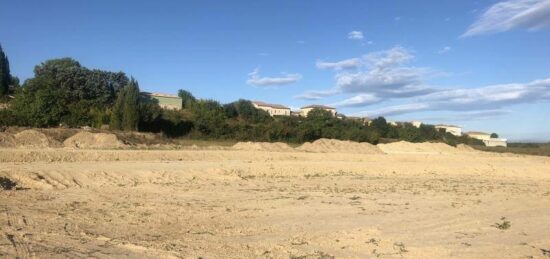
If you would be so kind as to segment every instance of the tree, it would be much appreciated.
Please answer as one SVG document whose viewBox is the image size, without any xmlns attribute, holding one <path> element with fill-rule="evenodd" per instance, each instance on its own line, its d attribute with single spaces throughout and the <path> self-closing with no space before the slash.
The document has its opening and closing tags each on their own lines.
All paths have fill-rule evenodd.
<svg viewBox="0 0 550 259">
<path fill-rule="evenodd" d="M 122 129 L 128 131 L 137 131 L 140 117 L 139 112 L 139 98 L 140 92 L 139 87 L 137 82 L 132 78 L 128 86 L 125 87 L 126 91 L 125 96 L 123 110 Z"/>
<path fill-rule="evenodd" d="M 112 109 L 112 112 L 110 120 L 110 129 L 115 130 L 121 130 L 122 128 L 123 113 L 126 91 L 125 87 L 124 89 L 120 90 L 117 96 L 117 98 Z"/>
<path fill-rule="evenodd" d="M 192 93 L 186 90 L 182 89 L 181 89 L 179 90 L 178 91 L 178 95 L 182 100 L 182 107 L 185 108 L 189 108 L 191 104 L 192 103 L 196 102 L 196 98 L 192 95 Z"/>
<path fill-rule="evenodd" d="M 9 61 L 2 48 L 0 44 L 0 97 L 7 95 L 12 81 L 12 78 L 10 74 Z"/>
<path fill-rule="evenodd" d="M 499 138 L 499 135 L 497 133 L 493 133 L 489 136 L 492 138 Z"/>
<path fill-rule="evenodd" d="M 139 87 L 137 82 L 132 78 L 128 85 L 125 86 L 119 93 L 116 101 L 114 106 L 113 106 L 111 118 L 110 128 L 117 130 L 134 131 L 138 129 L 140 118 L 140 108 Z"/>
<path fill-rule="evenodd" d="M 388 133 L 390 132 L 390 125 L 389 125 L 384 117 L 379 117 L 371 121 L 370 127 L 371 127 L 376 131 L 378 132 L 379 136 L 384 137 L 388 137 Z"/>
</svg>

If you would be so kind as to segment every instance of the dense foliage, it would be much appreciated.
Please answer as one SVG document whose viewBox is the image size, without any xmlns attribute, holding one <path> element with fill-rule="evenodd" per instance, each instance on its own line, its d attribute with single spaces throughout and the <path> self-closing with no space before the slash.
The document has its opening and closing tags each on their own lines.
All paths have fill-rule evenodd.
<svg viewBox="0 0 550 259">
<path fill-rule="evenodd" d="M 330 112 L 319 109 L 312 110 L 307 117 L 295 116 L 278 116 L 272 117 L 265 111 L 255 108 L 251 102 L 243 99 L 223 105 L 215 100 L 197 99 L 189 91 L 181 90 L 177 93 L 182 99 L 183 110 L 162 110 L 157 100 L 141 95 L 137 80 L 130 79 L 122 72 L 117 73 L 85 68 L 76 61 L 69 58 L 47 60 L 34 68 L 34 77 L 25 81 L 22 87 L 18 87 L 8 109 L 0 110 L 0 125 L 15 125 L 39 127 L 52 127 L 63 125 L 74 127 L 89 126 L 99 128 L 108 125 L 111 130 L 141 131 L 162 133 L 169 137 L 183 137 L 201 139 L 228 139 L 244 141 L 278 141 L 299 143 L 324 138 L 328 138 L 375 143 L 382 141 L 403 140 L 412 142 L 435 141 L 443 141 L 452 145 L 460 143 L 479 144 L 476 140 L 465 137 L 457 137 L 448 133 L 437 131 L 433 126 L 425 125 L 417 127 L 407 123 L 392 126 L 382 117 L 367 122 L 358 118 L 335 117 Z"/>
<path fill-rule="evenodd" d="M 0 44 L 0 98 L 2 98 L 6 95 L 8 94 L 9 87 L 11 83 L 12 79 L 10 73 L 9 62 L 7 57 L 3 51 L 3 50 Z"/>
</svg>

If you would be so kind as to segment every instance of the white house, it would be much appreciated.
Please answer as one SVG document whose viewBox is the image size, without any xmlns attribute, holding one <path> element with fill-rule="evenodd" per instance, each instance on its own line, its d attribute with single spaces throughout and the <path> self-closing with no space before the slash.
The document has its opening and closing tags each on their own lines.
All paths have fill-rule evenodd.
<svg viewBox="0 0 550 259">
<path fill-rule="evenodd" d="M 336 116 L 336 109 L 332 107 L 321 105 L 309 105 L 301 108 L 301 116 L 307 117 L 310 111 L 314 110 L 315 109 L 320 109 L 331 112 L 333 116 Z"/>
<path fill-rule="evenodd" d="M 481 140 L 486 145 L 484 146 L 493 147 L 501 146 L 503 147 L 507 147 L 507 139 L 497 138 L 493 138 L 492 139 L 491 134 L 482 132 L 468 132 L 464 134 L 470 137 Z"/>
<path fill-rule="evenodd" d="M 462 136 L 462 131 L 461 127 L 452 125 L 437 124 L 439 125 L 435 125 L 435 129 L 439 130 L 443 130 L 446 132 L 456 136 Z"/>
<path fill-rule="evenodd" d="M 411 121 L 411 123 L 414 127 L 419 128 L 420 128 L 420 127 L 422 124 L 422 122 L 418 121 Z"/>
<path fill-rule="evenodd" d="M 290 116 L 291 114 L 291 109 L 288 107 L 282 105 L 276 104 L 271 104 L 259 101 L 253 101 L 252 104 L 253 104 L 255 108 L 263 110 L 268 112 L 270 116 Z"/>
</svg>

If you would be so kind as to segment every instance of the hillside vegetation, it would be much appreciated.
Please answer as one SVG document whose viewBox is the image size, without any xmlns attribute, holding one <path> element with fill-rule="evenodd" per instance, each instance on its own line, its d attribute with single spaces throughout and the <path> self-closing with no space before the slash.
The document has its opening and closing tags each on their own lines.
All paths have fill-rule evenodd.
<svg viewBox="0 0 550 259">
<path fill-rule="evenodd" d="M 179 93 L 183 100 L 183 111 L 163 110 L 152 100 L 141 96 L 138 82 L 122 72 L 113 72 L 86 68 L 77 61 L 70 58 L 64 58 L 45 61 L 34 68 L 34 77 L 24 81 L 22 86 L 12 85 L 9 92 L 14 98 L 9 100 L 9 108 L 0 110 L 0 126 L 58 127 L 60 126 L 73 128 L 85 126 L 100 128 L 109 126 L 111 130 L 134 131 L 161 133 L 168 137 L 184 137 L 189 139 L 210 140 L 259 141 L 273 142 L 302 143 L 322 138 L 348 140 L 377 144 L 382 138 L 417 142 L 432 141 L 443 142 L 453 145 L 460 143 L 479 144 L 476 140 L 465 137 L 457 137 L 447 133 L 438 131 L 432 125 L 423 125 L 417 128 L 409 124 L 395 126 L 389 125 L 383 117 L 375 118 L 369 126 L 361 120 L 350 118 L 337 118 L 323 110 L 313 110 L 308 117 L 271 117 L 267 112 L 255 108 L 250 101 L 241 99 L 227 104 L 222 104 L 215 100 L 195 98 L 190 92 L 182 89 Z"/>
</svg>

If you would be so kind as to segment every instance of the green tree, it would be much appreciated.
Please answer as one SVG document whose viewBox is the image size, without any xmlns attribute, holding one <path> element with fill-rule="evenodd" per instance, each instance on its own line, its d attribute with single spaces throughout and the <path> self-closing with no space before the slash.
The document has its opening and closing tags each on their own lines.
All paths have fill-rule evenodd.
<svg viewBox="0 0 550 259">
<path fill-rule="evenodd" d="M 139 87 L 137 82 L 132 78 L 130 82 L 121 91 L 120 90 L 112 110 L 111 120 L 110 124 L 110 128 L 116 130 L 134 131 L 138 129 L 138 127 L 140 120 L 140 104 Z"/>
<path fill-rule="evenodd" d="M 389 125 L 384 117 L 379 117 L 371 121 L 370 127 L 376 131 L 381 137 L 388 137 L 388 133 L 390 132 L 390 125 Z"/>
<path fill-rule="evenodd" d="M 194 126 L 197 131 L 204 137 L 217 138 L 222 137 L 226 132 L 227 127 L 225 111 L 219 102 L 212 100 L 198 100 L 191 105 L 191 110 L 193 114 L 194 120 Z"/>
<path fill-rule="evenodd" d="M 493 133 L 489 136 L 492 138 L 499 138 L 499 135 L 497 133 Z"/>
<path fill-rule="evenodd" d="M 140 117 L 139 110 L 140 106 L 139 104 L 140 96 L 140 92 L 139 87 L 137 82 L 132 78 L 128 86 L 125 87 L 126 92 L 124 101 L 123 110 L 122 125 L 122 129 L 128 131 L 137 131 Z"/>
<path fill-rule="evenodd" d="M 12 81 L 12 78 L 10 74 L 9 62 L 8 58 L 3 51 L 1 44 L 0 46 L 0 97 L 7 95 Z"/>
<path fill-rule="evenodd" d="M 186 90 L 182 89 L 178 90 L 178 95 L 182 100 L 182 107 L 185 108 L 189 108 L 192 103 L 196 102 L 196 98 L 192 95 L 192 93 Z"/>
<path fill-rule="evenodd" d="M 110 119 L 110 129 L 115 130 L 122 130 L 123 113 L 125 100 L 126 98 L 126 88 L 124 88 L 118 92 L 117 98 L 112 109 L 112 111 Z"/>
</svg>

